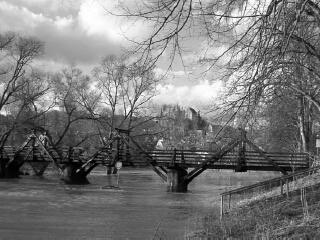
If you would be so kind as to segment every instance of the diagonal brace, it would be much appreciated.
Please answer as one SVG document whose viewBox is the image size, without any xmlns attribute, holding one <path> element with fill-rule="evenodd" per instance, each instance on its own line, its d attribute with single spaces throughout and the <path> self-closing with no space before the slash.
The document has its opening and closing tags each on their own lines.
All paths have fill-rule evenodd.
<svg viewBox="0 0 320 240">
<path fill-rule="evenodd" d="M 277 164 L 274 160 L 269 157 L 258 147 L 253 143 L 247 139 L 245 140 L 247 144 L 251 146 L 253 149 L 259 153 L 259 155 L 265 159 L 271 164 L 279 171 L 283 173 L 285 175 L 287 175 L 287 171 L 286 171 Z"/>
<path fill-rule="evenodd" d="M 147 160 L 148 162 L 156 173 L 160 176 L 162 180 L 166 182 L 167 180 L 167 175 L 166 171 L 163 170 L 163 168 L 159 168 L 156 164 L 156 161 L 145 151 L 142 148 L 130 135 L 129 137 L 131 141 L 136 147 L 137 148 L 143 153 L 147 156 Z M 129 147 L 129 145 L 128 141 L 124 138 L 122 139 Z"/>
<path fill-rule="evenodd" d="M 189 183 L 196 177 L 201 174 L 201 173 L 207 169 L 207 165 L 210 163 L 212 163 L 216 162 L 233 149 L 240 143 L 239 139 L 234 139 L 230 144 L 226 146 L 217 153 L 212 156 L 211 159 L 207 160 L 204 162 L 198 167 L 194 169 L 190 172 L 188 174 L 186 177 L 186 181 Z"/>
</svg>

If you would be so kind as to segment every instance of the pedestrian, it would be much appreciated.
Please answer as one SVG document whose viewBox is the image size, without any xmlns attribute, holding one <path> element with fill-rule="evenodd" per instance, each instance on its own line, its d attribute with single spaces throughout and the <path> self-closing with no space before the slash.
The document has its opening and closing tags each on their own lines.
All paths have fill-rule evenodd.
<svg viewBox="0 0 320 240">
<path fill-rule="evenodd" d="M 165 140 L 162 138 L 160 138 L 157 143 L 155 149 L 158 150 L 163 150 L 164 148 L 163 141 Z"/>
<path fill-rule="evenodd" d="M 39 139 L 43 146 L 46 147 L 48 146 L 49 140 L 48 136 L 47 135 L 46 131 L 44 131 L 43 134 L 40 134 Z"/>
</svg>

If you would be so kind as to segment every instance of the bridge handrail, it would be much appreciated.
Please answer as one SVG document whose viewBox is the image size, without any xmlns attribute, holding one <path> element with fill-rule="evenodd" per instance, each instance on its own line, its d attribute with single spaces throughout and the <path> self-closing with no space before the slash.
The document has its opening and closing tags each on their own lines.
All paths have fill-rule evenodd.
<svg viewBox="0 0 320 240">
<path fill-rule="evenodd" d="M 241 194 L 241 193 L 246 191 L 257 187 L 261 187 L 269 185 L 271 183 L 279 182 L 279 183 L 284 180 L 294 179 L 294 178 L 302 175 L 311 173 L 312 172 L 320 169 L 320 166 L 316 166 L 305 170 L 300 171 L 283 176 L 271 179 L 254 184 L 247 186 L 242 187 L 228 191 L 224 192 L 219 195 L 224 196 L 226 196 L 232 194 Z"/>
<path fill-rule="evenodd" d="M 210 160 L 218 151 L 194 150 L 175 149 L 169 150 L 157 150 L 149 151 L 150 155 L 157 157 L 157 162 L 160 163 L 171 162 L 173 158 L 176 163 L 191 164 L 199 164 L 199 157 L 203 160 Z M 308 154 L 304 153 L 289 153 L 273 152 L 269 152 L 265 154 L 276 162 L 283 167 L 285 167 L 281 165 L 285 164 L 287 168 L 294 169 L 305 168 L 310 166 L 309 161 L 310 158 Z M 259 153 L 252 151 L 247 151 L 246 154 L 246 163 L 253 166 L 257 167 L 257 163 L 262 166 L 270 165 L 269 161 L 259 155 Z M 216 164 L 219 163 L 237 164 L 238 152 L 229 152 L 219 160 Z"/>
<path fill-rule="evenodd" d="M 177 153 L 181 153 L 193 155 L 202 155 L 200 154 L 207 155 L 211 155 L 217 153 L 217 151 L 198 150 L 194 150 L 176 149 L 170 149 L 166 150 L 155 150 L 147 151 L 148 153 L 153 154 L 169 154 L 174 152 L 175 150 Z M 311 157 L 306 153 L 292 153 L 274 152 L 266 152 L 265 154 L 272 156 L 277 156 L 277 155 L 285 157 L 293 157 L 291 156 L 300 157 Z M 246 155 L 247 154 L 250 156 L 254 156 L 260 154 L 254 151 L 246 151 Z M 234 152 L 231 152 L 227 154 L 237 154 L 237 152 L 233 153 Z"/>
</svg>

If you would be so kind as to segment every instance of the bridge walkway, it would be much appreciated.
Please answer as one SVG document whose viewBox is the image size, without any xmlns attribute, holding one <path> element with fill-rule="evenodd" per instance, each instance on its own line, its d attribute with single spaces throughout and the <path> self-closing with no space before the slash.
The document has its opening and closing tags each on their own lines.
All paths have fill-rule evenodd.
<svg viewBox="0 0 320 240">
<path fill-rule="evenodd" d="M 245 172 L 249 170 L 264 171 L 278 171 L 286 175 L 290 172 L 309 168 L 310 164 L 310 159 L 308 154 L 302 153 L 296 153 L 266 152 L 249 140 L 246 136 L 246 132 L 240 129 L 240 135 L 219 150 L 212 152 L 204 150 L 186 150 L 182 149 L 164 150 L 157 150 L 149 151 L 145 150 L 129 135 L 130 142 L 124 138 L 123 140 L 128 146 L 132 145 L 130 153 L 130 160 L 133 165 L 144 163 L 151 165 L 154 170 L 168 185 L 168 191 L 187 191 L 188 184 L 195 178 L 207 169 L 231 169 L 237 172 Z"/>
</svg>

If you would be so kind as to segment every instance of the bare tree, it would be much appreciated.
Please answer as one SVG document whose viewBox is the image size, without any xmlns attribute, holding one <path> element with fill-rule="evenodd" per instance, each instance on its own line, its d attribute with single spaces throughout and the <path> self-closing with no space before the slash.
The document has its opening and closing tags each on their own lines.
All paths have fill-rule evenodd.
<svg viewBox="0 0 320 240">
<path fill-rule="evenodd" d="M 52 83 L 52 88 L 57 107 L 59 107 L 61 115 L 64 117 L 58 121 L 59 124 L 60 125 L 50 129 L 54 129 L 51 134 L 52 140 L 52 144 L 55 146 L 61 145 L 64 140 L 71 129 L 73 125 L 74 125 L 81 121 L 89 120 L 91 119 L 90 114 L 88 114 L 85 107 L 84 96 L 89 95 L 90 87 L 90 80 L 88 76 L 84 75 L 80 69 L 74 67 L 70 67 L 72 68 L 65 69 L 60 73 L 55 74 L 51 79 Z M 82 143 L 90 137 L 87 133 L 86 136 L 73 136 L 74 138 L 76 137 L 80 138 L 79 142 L 73 141 L 72 145 L 76 146 Z M 77 132 L 80 134 L 80 128 Z"/>
<path fill-rule="evenodd" d="M 111 130 L 115 128 L 116 122 L 115 116 L 120 113 L 119 107 L 121 106 L 121 101 L 123 97 L 123 90 L 122 88 L 124 84 L 124 78 L 126 67 L 123 59 L 119 58 L 115 56 L 108 56 L 102 60 L 101 64 L 93 70 L 93 74 L 98 83 L 98 87 L 100 90 L 100 101 L 99 99 L 100 104 L 104 106 L 108 109 L 109 113 L 108 120 L 104 122 Z"/>
<path fill-rule="evenodd" d="M 100 121 L 103 123 L 106 130 L 111 132 L 116 127 L 129 129 L 131 130 L 149 121 L 154 117 L 142 115 L 147 104 L 155 94 L 156 85 L 158 81 L 154 74 L 153 70 L 142 65 L 135 63 L 129 64 L 123 57 L 107 56 L 102 62 L 100 66 L 94 69 L 94 76 L 97 81 L 100 96 L 99 105 L 107 111 L 107 115 L 102 115 L 97 111 L 93 113 L 96 116 L 100 116 Z"/>
<path fill-rule="evenodd" d="M 44 96 L 48 89 L 46 82 L 45 75 L 37 71 L 32 70 L 30 63 L 43 52 L 43 43 L 34 38 L 22 37 L 12 34 L 8 34 L 4 35 L 0 35 L 0 52 L 1 56 L 0 63 L 0 113 L 7 115 L 7 119 L 11 119 L 2 130 L 0 138 L 0 146 L 3 146 L 14 129 L 22 122 L 36 118 L 44 110 L 39 111 L 37 104 L 37 100 Z M 33 114 L 28 117 L 25 116 L 22 118 L 23 113 L 27 111 L 27 109 L 32 110 Z"/>
<path fill-rule="evenodd" d="M 137 43 L 136 52 L 141 54 L 140 60 L 145 61 L 152 56 L 151 64 L 155 63 L 165 51 L 171 50 L 171 60 L 178 56 L 183 60 L 183 46 L 188 43 L 185 39 L 195 37 L 207 45 L 207 50 L 210 54 L 199 54 L 198 58 L 199 62 L 207 67 L 207 71 L 216 70 L 215 66 L 222 65 L 225 69 L 225 78 L 228 88 L 223 106 L 224 109 L 233 111 L 235 116 L 239 113 L 244 116 L 243 125 L 247 123 L 261 106 L 266 105 L 272 98 L 276 97 L 275 92 L 281 88 L 289 89 L 301 102 L 301 110 L 299 114 L 302 120 L 300 125 L 302 142 L 306 131 L 307 115 L 315 109 L 320 112 L 320 99 L 319 92 L 320 82 L 318 66 L 320 62 L 319 29 L 320 25 L 320 4 L 318 0 L 296 0 L 292 1 L 280 0 L 260 0 L 253 2 L 243 1 L 166 0 L 162 1 L 158 0 L 145 3 L 136 4 L 136 8 L 128 8 L 123 3 L 120 7 L 122 11 L 121 16 L 143 20 L 152 26 L 150 34 L 145 40 Z M 218 53 L 214 53 L 220 49 L 224 49 Z"/>
<path fill-rule="evenodd" d="M 122 5 L 123 16 L 142 19 L 153 26 L 149 37 L 144 41 L 137 43 L 137 51 L 141 52 L 141 59 L 150 58 L 150 54 L 154 54 L 152 64 L 162 55 L 165 50 L 171 47 L 172 57 L 179 56 L 183 50 L 182 46 L 186 37 L 198 36 L 209 43 L 207 48 L 224 47 L 225 51 L 215 57 L 211 56 L 202 56 L 200 61 L 208 64 L 210 68 L 219 61 L 223 60 L 225 66 L 229 71 L 227 77 L 232 79 L 232 91 L 241 94 L 250 104 L 255 105 L 261 95 L 275 84 L 281 84 L 301 92 L 295 85 L 288 86 L 288 82 L 276 81 L 274 77 L 281 74 L 282 68 L 298 64 L 293 61 L 293 53 L 301 57 L 307 56 L 315 61 L 319 60 L 318 46 L 319 8 L 318 1 L 304 0 L 289 1 L 281 0 L 266 1 L 264 0 L 256 1 L 254 5 L 247 1 L 234 1 L 168 0 L 166 1 L 154 1 L 138 4 L 136 8 L 132 10 Z M 303 90 L 302 93 L 319 108 L 319 102 Z M 311 71 L 316 70 L 300 62 L 303 67 Z M 240 104 L 244 101 L 236 101 Z"/>
<path fill-rule="evenodd" d="M 43 44 L 37 40 L 32 38 L 24 38 L 12 35 L 7 35 L 5 36 L 0 36 L 1 65 L 0 68 L 1 73 L 0 78 L 1 90 L 0 107 L 0 111 L 2 111 L 3 107 L 14 102 L 13 95 L 23 88 L 26 83 L 25 78 L 22 77 L 26 74 L 28 65 L 33 59 L 41 54 L 43 48 Z"/>
<path fill-rule="evenodd" d="M 155 96 L 156 86 L 159 80 L 155 76 L 153 69 L 148 69 L 144 66 L 139 65 L 135 63 L 128 66 L 122 88 L 122 100 L 124 117 L 120 125 L 120 126 L 125 124 L 127 129 L 134 129 L 137 125 L 143 124 L 139 121 L 135 121 L 133 117 L 138 117 L 143 118 L 143 122 L 146 121 L 143 109 L 145 108 L 147 103 Z M 147 120 L 150 120 L 150 116 L 148 116 Z"/>
</svg>

